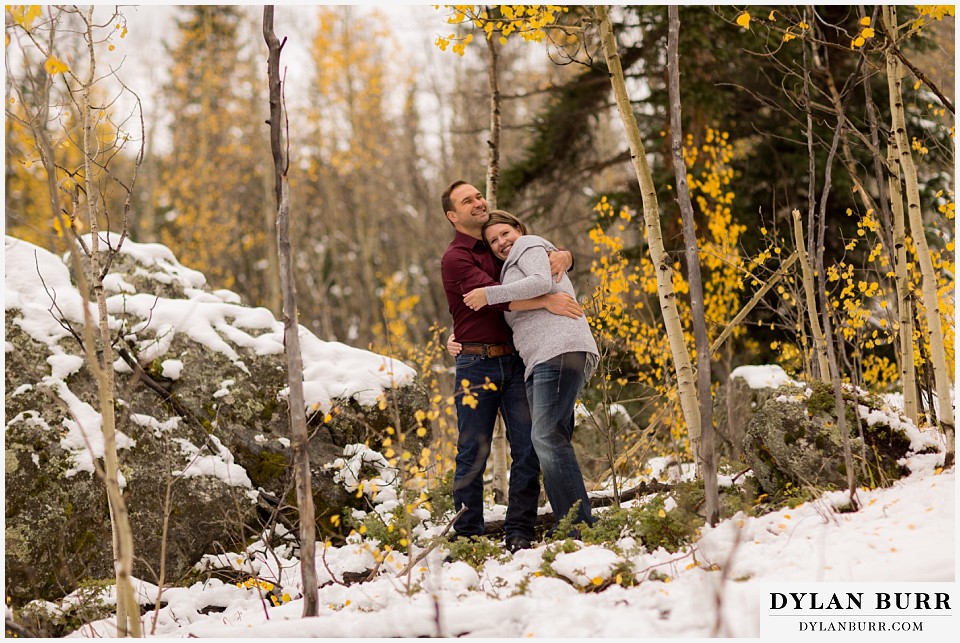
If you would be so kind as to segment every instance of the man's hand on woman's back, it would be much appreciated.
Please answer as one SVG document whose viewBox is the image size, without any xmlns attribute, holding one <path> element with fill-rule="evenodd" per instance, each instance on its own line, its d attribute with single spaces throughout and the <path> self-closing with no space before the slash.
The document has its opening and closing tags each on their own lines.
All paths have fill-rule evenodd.
<svg viewBox="0 0 960 643">
<path fill-rule="evenodd" d="M 546 301 L 546 309 L 553 314 L 574 318 L 575 319 L 584 315 L 582 308 L 574 298 L 564 293 L 555 293 L 553 294 L 545 295 Z"/>
</svg>

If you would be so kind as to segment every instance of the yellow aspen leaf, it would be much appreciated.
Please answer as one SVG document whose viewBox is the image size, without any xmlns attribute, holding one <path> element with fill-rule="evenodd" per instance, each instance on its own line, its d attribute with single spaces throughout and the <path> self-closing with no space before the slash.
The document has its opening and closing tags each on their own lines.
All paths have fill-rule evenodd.
<svg viewBox="0 0 960 643">
<path fill-rule="evenodd" d="M 955 15 L 955 7 L 952 5 L 916 5 L 917 8 L 921 16 L 928 15 L 939 21 L 946 15 L 953 16 Z"/>
<path fill-rule="evenodd" d="M 10 12 L 15 22 L 29 31 L 31 29 L 33 21 L 41 15 L 41 5 L 20 5 L 10 7 Z"/>
<path fill-rule="evenodd" d="M 861 25 L 865 26 L 869 26 L 871 23 L 871 18 L 868 16 L 864 16 L 866 17 L 861 18 L 860 23 Z"/>
<path fill-rule="evenodd" d="M 742 12 L 736 19 L 736 24 L 737 24 L 744 29 L 749 29 L 749 25 L 751 18 L 749 12 Z"/>
<path fill-rule="evenodd" d="M 774 21 L 776 20 L 775 15 L 775 10 L 771 10 L 770 14 L 768 16 L 767 20 L 770 21 Z"/>
<path fill-rule="evenodd" d="M 875 32 L 873 28 L 867 27 L 868 28 L 864 28 L 861 34 L 862 38 L 872 38 L 875 36 Z"/>
<path fill-rule="evenodd" d="M 595 586 L 598 586 L 602 584 L 604 580 L 603 578 L 598 576 L 591 579 L 591 583 Z"/>
<path fill-rule="evenodd" d="M 865 38 L 861 35 L 854 39 L 851 43 L 851 48 L 855 49 L 862 46 L 865 42 Z"/>
<path fill-rule="evenodd" d="M 795 37 L 795 36 L 789 32 L 785 32 L 783 38 L 783 42 L 788 42 L 796 38 Z"/>
<path fill-rule="evenodd" d="M 666 516 L 665 510 L 661 509 L 658 512 L 658 516 L 661 518 L 665 518 Z"/>
<path fill-rule="evenodd" d="M 48 74 L 53 75 L 66 72 L 69 68 L 66 63 L 52 55 L 44 62 L 44 67 Z"/>
</svg>

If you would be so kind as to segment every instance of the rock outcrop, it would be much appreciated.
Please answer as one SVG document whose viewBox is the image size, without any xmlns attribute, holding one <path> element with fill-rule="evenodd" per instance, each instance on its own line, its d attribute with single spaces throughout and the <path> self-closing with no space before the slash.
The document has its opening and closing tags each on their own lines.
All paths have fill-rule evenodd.
<svg viewBox="0 0 960 643">
<path fill-rule="evenodd" d="M 833 390 L 820 382 L 809 386 L 791 382 L 775 390 L 755 412 L 749 422 L 743 444 L 744 457 L 762 490 L 771 495 L 789 493 L 807 487 L 822 489 L 841 489 L 847 486 L 847 473 Z M 845 417 L 857 484 L 871 487 L 888 486 L 908 473 L 904 458 L 912 454 L 938 451 L 939 445 L 934 432 L 922 432 L 876 397 L 844 387 Z"/>
<path fill-rule="evenodd" d="M 716 425 L 716 445 L 718 456 L 742 462 L 744 456 L 742 448 L 747 427 L 755 412 L 771 397 L 776 393 L 777 388 L 791 381 L 783 369 L 778 365 L 739 366 L 731 372 L 726 382 L 722 385 L 714 403 L 714 417 Z"/>
<path fill-rule="evenodd" d="M 229 550 L 259 533 L 263 521 L 295 505 L 290 466 L 286 365 L 283 349 L 283 325 L 267 309 L 242 306 L 234 292 L 209 290 L 202 275 L 179 264 L 166 246 L 126 241 L 105 280 L 110 327 L 114 336 L 118 446 L 124 489 L 135 538 L 135 575 L 155 583 L 163 562 L 168 583 L 188 574 L 203 554 Z M 113 578 L 109 511 L 103 486 L 95 471 L 104 450 L 95 378 L 85 362 L 79 339 L 84 324 L 83 301 L 63 260 L 39 248 L 7 236 L 5 244 L 6 413 L 5 472 L 7 591 L 16 605 L 35 598 L 54 599 L 76 588 L 82 581 Z M 301 327 L 305 407 L 312 435 L 309 447 L 319 531 L 351 500 L 324 465 L 341 456 L 347 443 L 370 441 L 374 445 L 389 425 L 415 426 L 414 411 L 426 407 L 426 394 L 411 368 L 398 361 L 334 342 L 323 342 Z M 382 395 L 392 399 L 389 405 L 378 404 Z M 97 318 L 96 306 L 89 307 L 92 320 Z"/>
</svg>

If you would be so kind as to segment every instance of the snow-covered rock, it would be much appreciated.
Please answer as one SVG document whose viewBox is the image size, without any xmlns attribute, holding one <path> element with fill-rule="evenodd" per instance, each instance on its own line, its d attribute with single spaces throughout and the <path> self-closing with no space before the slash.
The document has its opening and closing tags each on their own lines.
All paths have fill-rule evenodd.
<svg viewBox="0 0 960 643">
<path fill-rule="evenodd" d="M 181 265 L 167 247 L 125 240 L 106 277 L 108 324 L 114 338 L 116 391 L 115 414 L 121 478 L 133 526 L 138 577 L 156 581 L 165 513 L 169 511 L 166 563 L 167 579 L 180 577 L 214 546 L 228 547 L 257 525 L 258 488 L 281 500 L 291 487 L 288 397 L 283 325 L 267 309 L 242 306 L 234 292 L 210 290 L 202 274 Z M 71 262 L 23 241 L 5 237 L 6 422 L 6 558 L 7 590 L 15 602 L 39 597 L 56 598 L 73 589 L 80 580 L 113 577 L 110 524 L 104 488 L 94 472 L 105 451 L 96 379 L 86 364 L 80 342 L 85 318 L 98 319 L 96 305 L 84 303 L 68 268 Z M 323 342 L 301 327 L 305 409 L 313 435 L 309 447 L 319 516 L 338 511 L 350 496 L 323 466 L 341 456 L 345 445 L 377 438 L 377 431 L 395 423 L 392 404 L 383 410 L 376 402 L 382 394 L 398 399 L 402 418 L 414 427 L 413 410 L 425 407 L 425 395 L 411 368 L 396 360 L 338 343 Z M 102 233 L 103 246 L 119 236 Z M 168 481 L 172 485 L 169 506 L 165 502 Z"/>
</svg>

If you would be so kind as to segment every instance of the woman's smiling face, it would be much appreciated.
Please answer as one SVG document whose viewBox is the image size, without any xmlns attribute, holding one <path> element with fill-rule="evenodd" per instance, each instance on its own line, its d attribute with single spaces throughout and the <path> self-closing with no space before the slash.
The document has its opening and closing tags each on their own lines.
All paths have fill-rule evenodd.
<svg viewBox="0 0 960 643">
<path fill-rule="evenodd" d="M 521 231 L 517 228 L 511 225 L 504 223 L 496 223 L 488 227 L 484 232 L 486 240 L 494 255 L 499 259 L 504 260 L 517 239 L 522 235 Z"/>
</svg>

